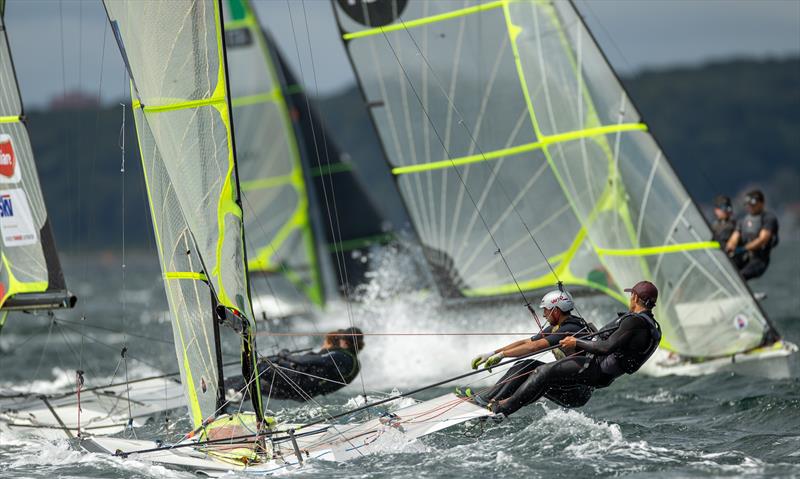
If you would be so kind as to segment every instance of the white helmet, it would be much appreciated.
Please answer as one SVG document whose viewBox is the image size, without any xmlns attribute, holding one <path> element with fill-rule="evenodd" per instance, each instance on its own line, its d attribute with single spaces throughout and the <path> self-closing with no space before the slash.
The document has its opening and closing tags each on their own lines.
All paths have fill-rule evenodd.
<svg viewBox="0 0 800 479">
<path fill-rule="evenodd" d="M 540 308 L 544 308 L 549 309 L 557 306 L 562 312 L 570 312 L 574 307 L 574 302 L 571 295 L 568 292 L 559 290 L 553 290 L 544 295 L 540 304 Z"/>
</svg>

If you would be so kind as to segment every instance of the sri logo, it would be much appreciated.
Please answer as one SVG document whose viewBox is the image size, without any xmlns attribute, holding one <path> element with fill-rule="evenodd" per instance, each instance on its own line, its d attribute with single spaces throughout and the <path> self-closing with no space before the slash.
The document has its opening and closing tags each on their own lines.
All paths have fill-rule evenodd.
<svg viewBox="0 0 800 479">
<path fill-rule="evenodd" d="M 13 210 L 11 198 L 10 194 L 4 194 L 0 196 L 0 217 L 13 217 Z"/>
</svg>

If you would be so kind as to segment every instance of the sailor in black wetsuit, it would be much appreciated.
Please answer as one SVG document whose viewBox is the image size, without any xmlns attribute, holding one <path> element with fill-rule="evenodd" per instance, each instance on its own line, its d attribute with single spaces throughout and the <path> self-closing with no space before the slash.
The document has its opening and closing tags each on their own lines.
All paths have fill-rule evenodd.
<svg viewBox="0 0 800 479">
<path fill-rule="evenodd" d="M 763 193 L 759 190 L 754 190 L 747 193 L 745 200 L 746 209 L 748 213 L 737 222 L 736 229 L 726 244 L 726 249 L 737 266 L 742 277 L 746 280 L 761 277 L 769 266 L 771 249 L 778 245 L 778 221 L 774 214 L 765 210 L 765 199 Z"/>
<path fill-rule="evenodd" d="M 731 200 L 728 196 L 720 195 L 714 199 L 714 211 L 715 219 L 711 226 L 713 234 L 713 240 L 719 243 L 723 249 L 726 246 L 728 241 L 735 231 L 736 223 L 733 213 L 733 209 Z"/>
<path fill-rule="evenodd" d="M 258 365 L 261 391 L 262 395 L 275 399 L 289 399 L 299 401 L 306 401 L 315 396 L 331 393 L 344 387 L 355 379 L 361 369 L 357 354 L 364 347 L 363 334 L 359 328 L 349 328 L 344 330 L 340 330 L 327 334 L 321 351 L 295 355 L 279 354 L 268 359 L 260 361 Z M 226 379 L 225 384 L 229 398 L 246 390 L 246 384 L 242 376 Z"/>
<path fill-rule="evenodd" d="M 508 415 L 548 394 L 549 391 L 571 386 L 582 385 L 591 389 L 608 387 L 617 377 L 636 372 L 656 350 L 661 338 L 660 327 L 653 317 L 652 310 L 656 303 L 658 292 L 653 283 L 642 281 L 626 291 L 631 292 L 629 311 L 621 314 L 617 320 L 603 328 L 600 334 L 591 341 L 568 336 L 560 341 L 561 346 L 568 349 L 576 348 L 589 354 L 571 356 L 540 366 L 534 370 L 522 385 L 509 397 L 489 405 L 493 412 Z"/>
<path fill-rule="evenodd" d="M 472 362 L 473 370 L 482 364 L 488 369 L 507 357 L 517 357 L 532 353 L 556 345 L 567 335 L 585 335 L 594 331 L 594 327 L 581 318 L 572 314 L 574 303 L 572 297 L 565 291 L 555 290 L 546 294 L 540 303 L 544 316 L 550 324 L 540 332 L 529 339 L 517 341 L 497 350 L 479 355 Z M 457 389 L 457 394 L 471 397 L 478 405 L 487 405 L 491 401 L 498 401 L 509 397 L 526 381 L 533 370 L 546 363 L 533 359 L 520 361 L 510 368 L 494 387 L 475 396 L 470 389 Z M 591 395 L 591 388 L 583 385 L 572 385 L 552 388 L 544 394 L 547 398 L 565 407 L 577 407 L 586 403 Z M 575 348 L 559 348 L 552 351 L 558 360 L 575 353 Z"/>
</svg>

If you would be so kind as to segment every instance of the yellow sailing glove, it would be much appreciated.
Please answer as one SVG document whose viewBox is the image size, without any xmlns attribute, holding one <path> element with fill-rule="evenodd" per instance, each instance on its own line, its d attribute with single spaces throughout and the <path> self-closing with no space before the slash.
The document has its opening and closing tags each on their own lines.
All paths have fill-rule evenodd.
<svg viewBox="0 0 800 479">
<path fill-rule="evenodd" d="M 495 365 L 501 362 L 504 357 L 505 357 L 503 351 L 492 355 L 485 361 L 484 368 L 491 372 L 491 368 Z"/>
<path fill-rule="evenodd" d="M 471 364 L 472 369 L 476 369 L 482 364 L 488 360 L 491 356 L 495 355 L 495 351 L 490 351 L 492 352 L 483 353 L 472 359 Z"/>
</svg>

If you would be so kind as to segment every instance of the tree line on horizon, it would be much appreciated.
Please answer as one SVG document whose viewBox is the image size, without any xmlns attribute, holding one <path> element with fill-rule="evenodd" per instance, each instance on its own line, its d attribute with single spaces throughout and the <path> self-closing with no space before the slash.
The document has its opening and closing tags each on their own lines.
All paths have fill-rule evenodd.
<svg viewBox="0 0 800 479">
<path fill-rule="evenodd" d="M 661 144 L 673 167 L 692 196 L 699 204 L 709 204 L 716 194 L 735 196 L 750 187 L 762 187 L 772 208 L 800 204 L 800 156 L 800 58 L 757 60 L 739 60 L 639 73 L 621 78 L 642 117 Z M 133 120 L 128 107 L 125 125 L 125 170 L 123 174 L 121 143 L 122 106 L 109 106 L 27 111 L 28 125 L 45 198 L 59 248 L 64 252 L 78 253 L 117 248 L 122 241 L 124 221 L 126 247 L 131 248 L 152 248 L 154 243 Z M 382 155 L 376 139 L 364 140 L 364 132 L 372 129 L 359 92 L 353 87 L 318 101 L 317 105 L 331 136 L 357 167 Z M 366 176 L 381 174 L 385 167 L 377 168 L 367 163 Z M 376 204 L 382 192 L 374 191 Z"/>
</svg>

